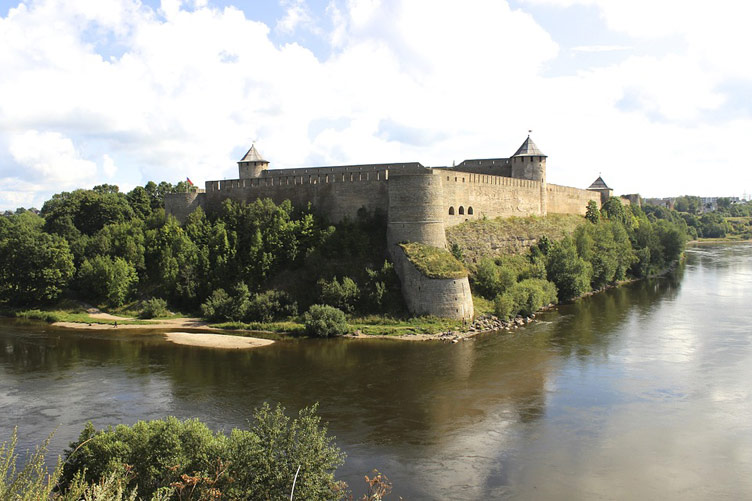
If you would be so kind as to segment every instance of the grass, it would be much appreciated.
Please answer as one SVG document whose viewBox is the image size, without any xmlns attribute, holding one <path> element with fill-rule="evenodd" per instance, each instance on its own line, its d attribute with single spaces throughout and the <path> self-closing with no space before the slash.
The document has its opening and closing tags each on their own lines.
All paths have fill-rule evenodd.
<svg viewBox="0 0 752 501">
<path fill-rule="evenodd" d="M 132 319 L 133 320 L 115 320 L 96 318 L 91 317 L 87 312 L 71 312 L 63 310 L 51 309 L 30 309 L 28 310 L 10 310 L 9 314 L 14 317 L 32 320 L 39 320 L 51 323 L 60 322 L 83 323 L 114 325 L 116 321 L 120 325 L 147 325 L 153 323 L 152 321 Z"/>
<path fill-rule="evenodd" d="M 473 301 L 475 316 L 487 315 L 491 315 L 495 314 L 495 306 L 493 300 L 489 300 L 477 295 L 473 295 Z"/>
<path fill-rule="evenodd" d="M 462 263 L 453 256 L 449 251 L 423 244 L 417 243 L 405 243 L 400 245 L 404 251 L 409 261 L 426 277 L 439 279 L 462 278 L 469 276 L 467 270 Z"/>
<path fill-rule="evenodd" d="M 23 319 L 44 321 L 48 323 L 63 322 L 114 325 L 116 320 L 105 319 L 91 317 L 82 303 L 69 299 L 64 299 L 49 307 L 26 309 L 22 308 L 6 307 L 0 311 L 3 315 Z M 116 321 L 119 325 L 148 324 L 153 323 L 150 321 L 134 319 Z"/>
<path fill-rule="evenodd" d="M 265 323 L 266 322 L 252 322 L 248 323 L 242 322 L 229 322 L 210 324 L 211 327 L 224 330 L 230 330 L 247 331 L 250 333 L 267 333 L 295 335 L 302 335 L 305 329 L 303 323 L 290 320 L 288 321 L 281 321 Z"/>
<path fill-rule="evenodd" d="M 423 334 L 432 334 L 449 330 L 457 330 L 462 327 L 462 322 L 454 320 L 434 317 L 398 318 L 380 315 L 370 315 L 359 317 L 353 317 L 347 320 L 351 332 L 359 331 L 363 334 L 378 336 L 393 336 Z M 290 319 L 289 321 L 273 322 L 268 323 L 256 322 L 247 323 L 241 322 L 229 322 L 213 324 L 210 327 L 231 331 L 238 331 L 236 335 L 245 335 L 275 339 L 304 336 L 305 332 L 304 324 Z"/>
<path fill-rule="evenodd" d="M 465 222 L 461 224 L 447 228 L 446 233 L 449 246 L 456 244 L 462 249 L 464 261 L 469 266 L 478 263 L 484 257 L 496 257 L 502 255 L 523 253 L 543 235 L 554 241 L 559 240 L 570 234 L 585 221 L 583 216 L 571 214 L 551 214 L 544 217 L 539 216 L 486 219 L 479 219 Z"/>
<path fill-rule="evenodd" d="M 397 319 L 385 316 L 371 315 L 371 316 L 351 318 L 348 322 L 352 332 L 358 330 L 363 334 L 368 335 L 393 336 L 423 334 L 433 334 L 450 330 L 459 330 L 463 324 L 461 321 L 443 318 L 433 317 L 417 317 L 406 319 Z"/>
</svg>

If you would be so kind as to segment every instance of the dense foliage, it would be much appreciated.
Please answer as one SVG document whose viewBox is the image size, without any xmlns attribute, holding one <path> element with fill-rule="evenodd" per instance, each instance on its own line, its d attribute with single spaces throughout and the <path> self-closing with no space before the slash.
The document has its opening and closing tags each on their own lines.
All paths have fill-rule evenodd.
<svg viewBox="0 0 752 501">
<path fill-rule="evenodd" d="M 566 301 L 586 293 L 631 277 L 638 278 L 661 272 L 679 259 L 688 236 L 687 222 L 675 211 L 648 208 L 644 211 L 638 206 L 624 206 L 618 198 L 610 198 L 599 211 L 593 204 L 589 204 L 585 223 L 576 228 L 572 235 L 555 242 L 543 237 L 525 255 L 512 255 L 482 259 L 476 267 L 472 279 L 474 292 L 493 301 L 497 315 L 506 318 L 519 314 L 528 315 L 544 306 L 559 300 Z"/>
<path fill-rule="evenodd" d="M 344 462 L 345 454 L 337 447 L 316 413 L 317 406 L 302 409 L 294 420 L 286 416 L 283 407 L 264 404 L 255 411 L 248 429 L 233 429 L 231 433 L 213 432 L 203 423 L 194 419 L 181 421 L 173 417 L 97 430 L 89 423 L 53 469 L 44 462 L 51 436 L 23 459 L 16 453 L 17 433 L 13 430 L 10 440 L 0 444 L 0 499 L 27 501 L 48 500 L 65 501 L 136 501 L 284 499 L 331 500 L 353 499 L 346 482 L 334 480 L 335 471 Z M 373 477 L 366 476 L 367 492 L 357 499 L 361 501 L 381 501 L 391 490 L 391 482 L 382 474 L 375 472 Z"/>
<path fill-rule="evenodd" d="M 12 304 L 23 305 L 52 302 L 58 298 L 69 283 L 75 271 L 73 256 L 67 241 L 62 236 L 46 233 L 43 229 L 44 220 L 29 211 L 18 215 L 0 218 L 0 300 L 4 300 Z"/>
<path fill-rule="evenodd" d="M 164 213 L 164 195 L 188 190 L 187 184 L 150 183 L 124 194 L 111 184 L 57 194 L 45 203 L 39 215 L 24 210 L 0 219 L 0 302 L 20 306 L 54 302 L 64 294 L 101 306 L 140 309 L 141 318 L 167 315 L 169 306 L 187 312 L 201 312 L 206 318 L 216 321 L 268 322 L 297 316 L 299 306 L 304 309 L 313 304 L 329 304 L 350 313 L 400 313 L 404 311 L 398 281 L 391 264 L 385 262 L 385 217 L 361 210 L 355 218 L 331 227 L 310 208 L 295 209 L 288 200 L 278 205 L 267 199 L 245 204 L 228 200 L 210 215 L 197 208 L 182 225 Z"/>
<path fill-rule="evenodd" d="M 291 419 L 284 414 L 284 409 L 266 404 L 255 411 L 252 425 L 249 430 L 234 429 L 229 435 L 219 432 L 215 433 L 197 419 L 182 421 L 172 417 L 148 422 L 141 421 L 131 426 L 122 425 L 98 431 L 89 423 L 66 452 L 60 482 L 63 493 L 82 478 L 87 484 L 100 482 L 114 473 L 127 478 L 126 489 L 137 489 L 139 497 L 148 498 L 156 493 L 169 494 L 169 499 L 186 499 L 186 487 L 192 494 L 191 499 L 278 499 L 289 497 L 298 465 L 300 469 L 295 486 L 295 498 L 318 500 L 339 498 L 342 485 L 334 480 L 334 471 L 344 462 L 344 455 L 334 444 L 316 413 L 316 406 L 301 410 L 297 418 Z"/>
</svg>

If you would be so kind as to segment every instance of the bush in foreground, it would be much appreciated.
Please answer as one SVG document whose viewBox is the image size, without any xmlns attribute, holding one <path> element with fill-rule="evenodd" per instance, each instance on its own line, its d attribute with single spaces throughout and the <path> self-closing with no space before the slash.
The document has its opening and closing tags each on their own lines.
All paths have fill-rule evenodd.
<svg viewBox="0 0 752 501">
<path fill-rule="evenodd" d="M 312 305 L 304 316 L 304 323 L 307 335 L 321 337 L 331 337 L 343 335 L 349 331 L 344 312 L 336 308 L 326 305 Z"/>
<path fill-rule="evenodd" d="M 141 421 L 132 426 L 123 425 L 98 431 L 89 423 L 76 442 L 70 444 L 61 478 L 62 491 L 66 492 L 82 485 L 100 484 L 115 476 L 125 491 L 137 491 L 139 498 L 184 499 L 289 499 L 296 470 L 300 467 L 295 486 L 295 499 L 325 500 L 341 498 L 343 486 L 334 479 L 334 472 L 344 461 L 344 455 L 329 436 L 316 413 L 316 406 L 302 410 L 294 420 L 286 416 L 281 405 L 273 408 L 266 404 L 255 411 L 253 426 L 247 430 L 234 429 L 229 436 L 220 432 L 214 433 L 204 424 L 197 420 L 181 421 L 173 417 L 147 422 Z"/>
</svg>

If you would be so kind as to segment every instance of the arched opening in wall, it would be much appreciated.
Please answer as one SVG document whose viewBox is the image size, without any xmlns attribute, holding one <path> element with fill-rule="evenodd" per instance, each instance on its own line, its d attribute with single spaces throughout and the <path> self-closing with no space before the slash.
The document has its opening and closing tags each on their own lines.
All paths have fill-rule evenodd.
<svg viewBox="0 0 752 501">
<path fill-rule="evenodd" d="M 455 215 L 455 210 L 453 206 L 452 205 L 449 209 L 449 215 Z"/>
<path fill-rule="evenodd" d="M 464 207 L 462 206 L 460 206 L 459 209 L 459 215 L 464 215 L 465 213 Z"/>
<path fill-rule="evenodd" d="M 468 209 L 467 214 L 469 215 L 473 215 L 473 209 L 472 207 L 468 207 Z"/>
</svg>

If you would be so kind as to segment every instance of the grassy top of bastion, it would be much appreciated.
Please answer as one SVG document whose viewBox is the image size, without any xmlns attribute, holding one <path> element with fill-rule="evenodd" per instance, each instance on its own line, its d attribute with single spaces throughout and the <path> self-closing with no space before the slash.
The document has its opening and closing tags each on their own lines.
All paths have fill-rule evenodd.
<svg viewBox="0 0 752 501">
<path fill-rule="evenodd" d="M 585 222 L 584 216 L 572 214 L 551 214 L 544 217 L 538 216 L 485 219 L 479 219 L 468 221 L 446 229 L 447 242 L 450 248 L 457 246 L 462 252 L 464 262 L 471 268 L 483 258 L 504 255 L 525 253 L 543 234 L 555 242 L 572 233 L 577 227 Z"/>
<path fill-rule="evenodd" d="M 449 251 L 419 243 L 412 242 L 400 244 L 410 262 L 425 276 L 429 278 L 440 279 L 446 279 L 463 278 L 468 276 L 468 272 L 464 265 L 452 255 Z"/>
</svg>

